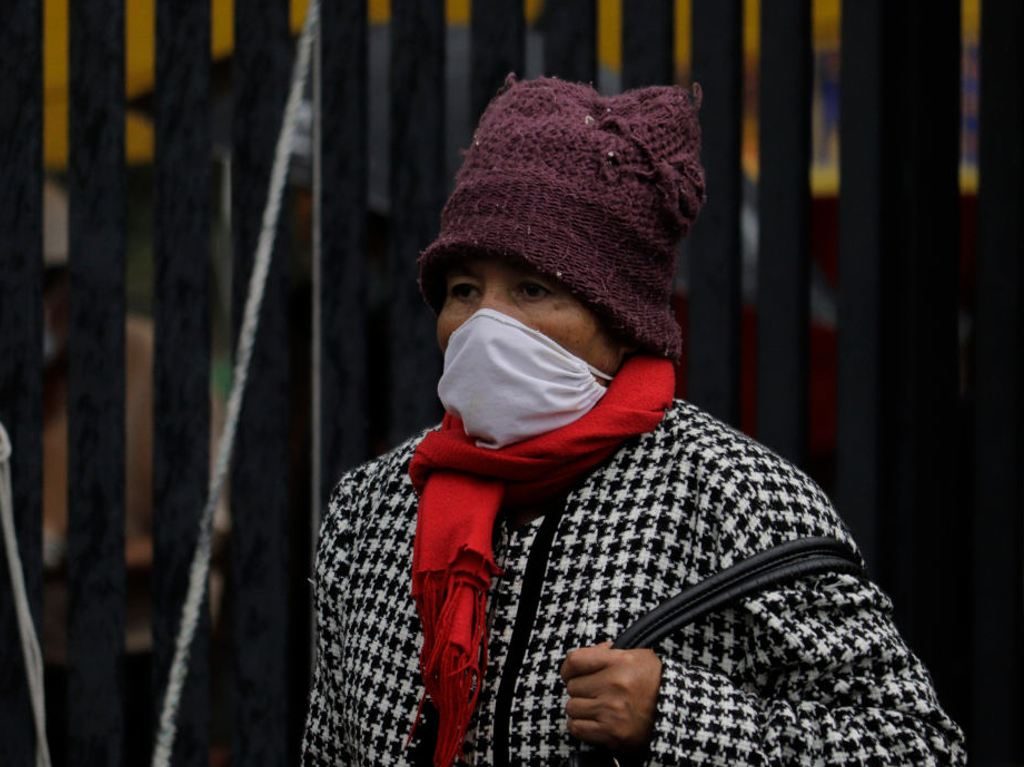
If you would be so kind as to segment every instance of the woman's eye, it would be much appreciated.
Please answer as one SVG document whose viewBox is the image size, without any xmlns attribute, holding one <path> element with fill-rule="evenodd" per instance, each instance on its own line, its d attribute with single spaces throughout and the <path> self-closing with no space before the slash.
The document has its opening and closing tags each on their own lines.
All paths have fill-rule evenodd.
<svg viewBox="0 0 1024 767">
<path fill-rule="evenodd" d="M 543 285 L 535 282 L 525 282 L 520 287 L 521 292 L 526 298 L 533 299 L 538 299 L 550 295 L 551 291 Z"/>
<path fill-rule="evenodd" d="M 449 288 L 449 295 L 455 298 L 462 299 L 469 298 L 472 294 L 474 287 L 472 283 L 466 282 L 455 282 Z"/>
</svg>

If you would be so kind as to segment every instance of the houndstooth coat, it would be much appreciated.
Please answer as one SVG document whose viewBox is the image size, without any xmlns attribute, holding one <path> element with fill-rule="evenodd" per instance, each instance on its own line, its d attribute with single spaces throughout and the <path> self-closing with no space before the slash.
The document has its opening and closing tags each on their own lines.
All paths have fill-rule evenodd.
<svg viewBox="0 0 1024 767">
<path fill-rule="evenodd" d="M 496 554 L 503 572 L 493 583 L 489 599 L 489 655 L 484 684 L 462 758 L 468 764 L 563 764 L 578 744 L 566 732 L 566 693 L 558 671 L 569 650 L 610 640 L 634 620 L 669 597 L 752 554 L 799 536 L 833 536 L 855 546 L 821 489 L 777 456 L 685 402 L 677 402 L 655 430 L 629 442 L 570 493 L 561 513 L 551 513 L 517 530 L 496 530 Z M 890 600 L 872 583 L 852 575 L 818 575 L 770 590 L 690 626 L 655 649 L 664 665 L 648 764 L 845 764 L 964 764 L 962 733 L 941 709 L 926 670 L 905 645 L 893 625 Z M 322 529 L 315 576 L 318 652 L 303 749 L 304 765 L 403 765 L 425 763 L 430 726 L 421 726 L 409 741 L 423 691 L 418 669 L 419 626 L 409 588 L 417 499 L 406 471 L 418 438 L 344 476 L 334 492 Z"/>
</svg>

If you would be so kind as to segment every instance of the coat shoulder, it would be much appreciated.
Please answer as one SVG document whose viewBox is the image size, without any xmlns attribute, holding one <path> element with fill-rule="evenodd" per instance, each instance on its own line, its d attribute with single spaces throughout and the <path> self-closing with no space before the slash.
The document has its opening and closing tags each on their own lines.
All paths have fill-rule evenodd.
<svg viewBox="0 0 1024 767">
<path fill-rule="evenodd" d="M 823 490 L 801 470 L 766 447 L 688 402 L 677 400 L 646 444 L 672 459 L 661 462 L 672 480 L 684 479 L 689 493 L 688 502 L 694 505 L 710 531 L 714 529 L 723 566 L 780 543 L 797 538 L 827 536 L 839 539 L 857 551 L 847 527 Z"/>
</svg>

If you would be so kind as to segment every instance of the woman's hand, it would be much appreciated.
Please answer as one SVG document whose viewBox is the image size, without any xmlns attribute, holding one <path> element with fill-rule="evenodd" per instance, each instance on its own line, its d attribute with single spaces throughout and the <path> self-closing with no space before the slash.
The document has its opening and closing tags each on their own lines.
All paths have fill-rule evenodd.
<svg viewBox="0 0 1024 767">
<path fill-rule="evenodd" d="M 569 733 L 581 740 L 616 751 L 636 750 L 647 745 L 652 732 L 661 677 L 661 662 L 652 650 L 647 649 L 625 650 L 612 649 L 610 641 L 600 645 L 571 651 L 562 665 L 561 674 L 570 696 L 567 707 Z"/>
</svg>

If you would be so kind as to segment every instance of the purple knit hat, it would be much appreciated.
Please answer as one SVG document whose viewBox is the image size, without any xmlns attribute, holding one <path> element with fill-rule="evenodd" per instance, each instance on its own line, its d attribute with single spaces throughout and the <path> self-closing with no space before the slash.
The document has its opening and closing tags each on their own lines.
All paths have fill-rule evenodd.
<svg viewBox="0 0 1024 767">
<path fill-rule="evenodd" d="M 559 281 L 599 315 L 614 335 L 648 352 L 675 359 L 681 354 L 681 335 L 670 305 L 676 258 L 675 245 L 691 228 L 704 199 L 704 176 L 700 160 L 699 87 L 691 91 L 675 86 L 648 87 L 605 98 L 589 86 L 550 78 L 519 82 L 512 75 L 484 112 L 456 180 L 456 186 L 443 211 L 440 235 L 419 257 L 421 291 L 436 313 L 444 304 L 446 263 L 476 253 L 517 258 Z"/>
</svg>

